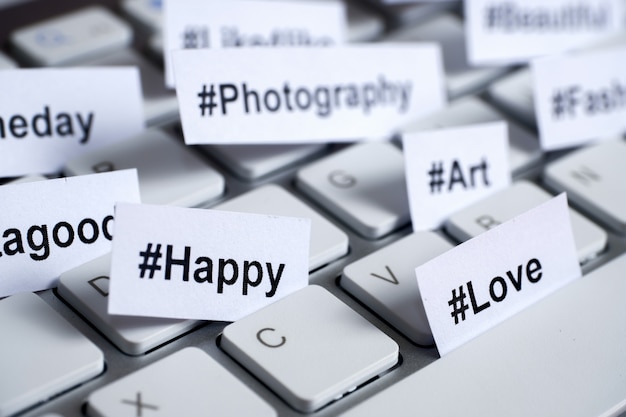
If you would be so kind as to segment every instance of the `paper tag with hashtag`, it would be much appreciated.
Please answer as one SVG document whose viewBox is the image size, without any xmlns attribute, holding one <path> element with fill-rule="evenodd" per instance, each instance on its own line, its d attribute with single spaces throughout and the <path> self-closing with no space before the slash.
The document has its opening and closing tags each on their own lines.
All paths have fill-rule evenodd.
<svg viewBox="0 0 626 417">
<path fill-rule="evenodd" d="M 507 187 L 511 181 L 509 165 L 507 124 L 503 122 L 494 122 L 468 126 L 426 131 L 404 133 L 403 138 L 406 178 L 413 231 L 437 229 L 449 215 L 496 191 Z"/>
<path fill-rule="evenodd" d="M 5 99 L 0 100 L 0 177 L 55 173 L 61 170 L 67 161 L 82 154 L 93 151 L 105 145 L 136 135 L 144 129 L 144 113 L 139 74 L 136 68 L 49 68 L 2 70 L 0 78 L 0 92 Z"/>
<path fill-rule="evenodd" d="M 533 58 L 580 48 L 617 34 L 622 30 L 624 8 L 622 0 L 579 0 L 575 1 L 565 0 L 465 0 L 465 22 L 468 59 L 473 65 L 500 65 L 527 62 Z"/>
<path fill-rule="evenodd" d="M 177 94 L 186 144 L 221 143 L 293 143 L 365 139 L 386 137 L 414 119 L 442 108 L 446 101 L 439 45 L 425 43 L 413 45 L 346 46 L 331 48 L 250 48 L 195 51 L 183 50 L 173 52 L 177 83 Z"/>
<path fill-rule="evenodd" d="M 174 88 L 175 80 L 171 59 L 171 50 L 185 49 L 267 47 L 331 47 L 344 43 L 347 21 L 344 3 L 339 1 L 315 1 L 299 2 L 275 0 L 167 0 L 163 2 L 164 18 L 164 57 L 166 84 Z"/>
<path fill-rule="evenodd" d="M 538 122 L 541 147 L 546 150 L 552 150 L 575 146 L 592 140 L 607 139 L 616 134 L 623 134 L 626 130 L 626 47 L 620 46 L 598 51 L 540 59 L 532 63 L 536 117 Z"/>
<path fill-rule="evenodd" d="M 517 217 L 483 233 L 416 268 L 417 282 L 431 330 L 439 352 L 442 356 L 570 282 L 581 276 L 570 220 L 566 195 L 563 193 Z"/>
<path fill-rule="evenodd" d="M 112 254 L 108 312 L 114 314 L 184 319 L 234 321 L 303 287 L 308 285 L 310 226 L 310 219 L 211 210 L 135 204 L 118 204 L 116 208 L 116 228 Z"/>
<path fill-rule="evenodd" d="M 0 298 L 24 291 L 38 291 L 56 286 L 59 276 L 63 273 L 110 251 L 114 227 L 114 206 L 117 201 L 139 202 L 139 188 L 136 169 L 94 174 L 0 186 L 0 200 L 2 204 L 2 214 L 0 221 Z"/>
</svg>

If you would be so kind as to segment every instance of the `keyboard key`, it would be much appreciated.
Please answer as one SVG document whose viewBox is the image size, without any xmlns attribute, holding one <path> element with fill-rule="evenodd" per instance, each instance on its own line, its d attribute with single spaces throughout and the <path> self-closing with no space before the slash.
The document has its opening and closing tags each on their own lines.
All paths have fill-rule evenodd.
<svg viewBox="0 0 626 417">
<path fill-rule="evenodd" d="M 347 40 L 351 42 L 362 42 L 374 39 L 381 35 L 385 29 L 384 19 L 379 15 L 357 4 L 346 2 L 347 25 L 348 29 L 347 34 Z M 153 33 L 161 33 L 163 26 L 161 1 L 153 0 L 125 0 L 122 4 L 123 9 L 128 13 L 131 18 Z"/>
<path fill-rule="evenodd" d="M 310 270 L 314 270 L 347 254 L 348 250 L 348 238 L 346 234 L 326 219 L 281 187 L 272 184 L 260 187 L 213 207 L 215 209 L 239 212 L 246 212 L 273 215 L 306 218 L 311 218 L 311 234 L 309 266 Z"/>
<path fill-rule="evenodd" d="M 68 323 L 45 302 L 38 296 L 32 293 L 21 293 L 0 300 L 0 332 L 2 339 L 0 346 L 0 417 L 10 416 L 99 375 L 104 369 L 104 357 L 100 349 Z"/>
<path fill-rule="evenodd" d="M 345 40 L 349 42 L 365 42 L 370 41 L 380 36 L 385 30 L 385 21 L 382 15 L 372 10 L 368 7 L 360 2 L 356 2 L 348 0 L 330 0 L 343 3 L 346 11 L 346 29 Z M 292 2 L 301 1 L 301 0 L 291 0 Z M 310 2 L 310 0 L 303 0 L 305 2 Z"/>
<path fill-rule="evenodd" d="M 72 13 L 54 18 L 20 29 L 12 34 L 11 40 L 18 53 L 32 64 L 42 66 L 53 66 L 77 63 L 130 45 L 133 35 L 130 26 L 103 7 L 92 6 Z"/>
<path fill-rule="evenodd" d="M 428 4 L 423 3 L 419 4 L 408 2 L 396 1 L 397 4 L 386 4 L 387 0 L 377 0 L 377 2 L 385 4 L 383 10 L 388 14 L 393 26 L 406 26 L 418 24 L 433 18 L 443 11 L 452 9 L 455 5 L 454 2 L 444 1 L 432 2 Z"/>
<path fill-rule="evenodd" d="M 163 38 L 162 33 L 155 33 L 149 37 L 147 47 L 149 52 L 151 56 L 158 60 L 163 60 Z"/>
<path fill-rule="evenodd" d="M 140 355 L 173 339 L 197 326 L 201 322 L 193 320 L 182 320 L 158 318 L 110 315 L 107 313 L 109 286 L 110 254 L 95 259 L 61 275 L 58 287 L 59 295 L 77 310 L 119 348 L 123 352 L 130 355 Z"/>
<path fill-rule="evenodd" d="M 178 102 L 174 91 L 166 89 L 162 72 L 132 49 L 125 48 L 95 59 L 84 62 L 85 65 L 94 66 L 133 66 L 139 68 L 144 106 L 145 118 L 147 126 L 156 126 L 174 122 L 179 120 L 179 115 Z"/>
<path fill-rule="evenodd" d="M 12 180 L 6 183 L 7 184 L 18 184 L 32 182 L 46 180 L 48 179 L 44 176 L 37 174 L 31 174 L 29 175 L 23 176 Z"/>
<path fill-rule="evenodd" d="M 532 183 L 525 181 L 518 181 L 508 188 L 498 192 L 450 216 L 444 226 L 450 234 L 460 241 L 465 241 L 550 199 L 552 195 Z M 571 208 L 570 215 L 579 262 L 583 263 L 597 256 L 606 246 L 608 238 L 607 233 L 595 224 Z"/>
<path fill-rule="evenodd" d="M 150 33 L 157 33 L 161 32 L 163 27 L 162 8 L 162 0 L 125 0 L 120 4 L 125 13 L 133 20 L 139 24 L 142 28 Z"/>
<path fill-rule="evenodd" d="M 342 415 L 346 417 L 377 417 L 391 413 L 397 417 L 421 415 L 454 416 L 462 415 L 483 416 L 584 416 L 615 415 L 626 410 L 626 328 L 623 324 L 624 310 L 626 255 L 622 256 L 534 304 L 483 334 Z"/>
<path fill-rule="evenodd" d="M 341 286 L 377 313 L 412 341 L 420 345 L 430 345 L 434 343 L 417 284 L 415 268 L 454 246 L 433 232 L 418 232 L 409 235 L 345 267 L 340 282 Z"/>
<path fill-rule="evenodd" d="M 87 414 L 93 417 L 176 416 L 195 417 L 211 415 L 220 416 L 248 416 L 269 417 L 277 415 L 275 410 L 255 393 L 225 369 L 212 358 L 200 349 L 191 347 L 183 349 L 123 378 L 95 391 L 89 396 L 87 404 Z"/>
<path fill-rule="evenodd" d="M 143 133 L 127 140 L 120 141 L 69 161 L 63 171 L 68 175 L 78 175 L 132 168 L 137 168 L 142 202 L 152 204 L 166 204 L 193 207 L 218 198 L 223 194 L 225 183 L 223 176 L 210 166 L 190 149 L 179 143 L 170 135 L 158 129 L 148 129 Z"/>
<path fill-rule="evenodd" d="M 347 26 L 348 24 L 347 37 L 347 42 L 366 42 L 377 38 L 383 34 L 385 30 L 385 22 L 382 16 L 372 12 L 359 5 L 352 2 L 346 2 Z"/>
<path fill-rule="evenodd" d="M 442 56 L 449 99 L 453 99 L 480 90 L 507 71 L 507 67 L 487 67 L 479 68 L 470 66 L 467 61 L 465 37 L 465 30 L 460 19 L 449 13 L 445 13 L 418 25 L 411 25 L 392 33 L 383 39 L 386 42 L 435 42 L 441 45 Z"/>
<path fill-rule="evenodd" d="M 214 155 L 229 169 L 241 178 L 248 180 L 253 180 L 268 176 L 288 167 L 304 162 L 322 153 L 326 149 L 326 144 L 284 145 L 267 145 L 200 145 L 199 148 L 208 153 Z"/>
<path fill-rule="evenodd" d="M 453 127 L 498 121 L 506 121 L 509 132 L 509 162 L 513 176 L 535 165 L 541 160 L 542 154 L 537 137 L 514 121 L 507 118 L 487 103 L 477 97 L 469 96 L 453 101 L 444 109 L 429 116 L 420 119 L 406 126 L 403 131 L 408 132 Z"/>
<path fill-rule="evenodd" d="M 404 172 L 404 161 L 401 151 L 389 143 L 374 142 L 354 145 L 302 168 L 297 174 L 296 185 L 314 200 L 366 238 L 374 239 L 379 238 L 407 224 L 410 219 L 408 200 Z"/>
<path fill-rule="evenodd" d="M 398 347 L 396 343 L 332 295 L 322 287 L 313 285 L 303 289 L 227 326 L 224 330 L 221 343 L 222 348 L 273 390 L 288 403 L 298 411 L 311 412 L 346 394 L 361 384 L 389 369 L 398 362 Z"/>
<path fill-rule="evenodd" d="M 5 54 L 1 52 L 0 53 L 0 70 L 3 69 L 13 69 L 18 67 L 16 63 L 9 57 Z"/>
<path fill-rule="evenodd" d="M 570 200 L 586 212 L 622 234 L 626 233 L 626 186 L 624 180 L 626 176 L 626 168 L 624 164 L 626 160 L 626 142 L 622 139 L 616 139 L 580 149 L 564 157 L 549 164 L 546 168 L 544 174 L 544 181 L 551 187 L 560 191 L 566 191 Z"/>
<path fill-rule="evenodd" d="M 521 121 L 531 126 L 536 126 L 536 122 L 534 102 L 534 97 L 532 87 L 532 76 L 529 68 L 524 68 L 494 82 L 489 88 L 488 93 L 491 99 L 500 107 Z"/>
</svg>

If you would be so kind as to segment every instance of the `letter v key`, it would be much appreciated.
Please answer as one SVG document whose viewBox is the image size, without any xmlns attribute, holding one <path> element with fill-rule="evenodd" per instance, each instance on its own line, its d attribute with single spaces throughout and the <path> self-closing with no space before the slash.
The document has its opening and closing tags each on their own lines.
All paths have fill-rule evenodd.
<svg viewBox="0 0 626 417">
<path fill-rule="evenodd" d="M 391 279 L 377 274 L 375 273 L 371 273 L 369 274 L 373 276 L 391 283 L 396 285 L 400 284 L 399 283 L 397 279 L 389 267 L 390 266 L 385 265 L 385 267 L 391 277 Z"/>
<path fill-rule="evenodd" d="M 432 231 L 412 233 L 379 250 L 372 253 L 346 266 L 339 282 L 342 287 L 415 343 L 422 345 L 432 345 L 434 342 L 424 310 L 415 272 L 416 267 L 440 255 L 454 246 L 444 238 Z M 371 272 L 378 270 L 379 274 Z"/>
</svg>

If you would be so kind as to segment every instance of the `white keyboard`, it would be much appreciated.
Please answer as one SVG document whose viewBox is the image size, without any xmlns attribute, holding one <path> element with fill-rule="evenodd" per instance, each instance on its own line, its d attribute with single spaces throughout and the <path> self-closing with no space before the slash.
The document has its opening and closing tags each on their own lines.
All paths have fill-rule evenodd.
<svg viewBox="0 0 626 417">
<path fill-rule="evenodd" d="M 37 66 L 137 66 L 140 70 L 147 130 L 136 137 L 68 161 L 57 176 L 66 177 L 137 167 L 142 201 L 149 203 L 311 218 L 309 287 L 233 323 L 107 315 L 109 254 L 62 274 L 55 289 L 0 298 L 0 417 L 249 416 L 453 416 L 591 416 L 626 415 L 626 140 L 621 137 L 565 151 L 545 153 L 539 147 L 528 67 L 472 69 L 466 65 L 461 1 L 388 5 L 378 0 L 346 0 L 349 42 L 437 42 L 442 45 L 449 106 L 403 128 L 413 131 L 503 120 L 508 122 L 512 186 L 451 215 L 438 231 L 412 233 L 401 144 L 397 138 L 374 142 L 285 145 L 184 145 L 174 90 L 164 89 L 162 58 L 162 17 L 160 0 L 29 1 L 0 8 L 0 78 L 4 69 Z M 418 293 L 414 269 L 421 264 L 563 191 L 567 192 L 582 277 L 440 359 Z M 43 181 L 50 177 L 0 178 L 0 186 L 13 181 Z"/>
</svg>

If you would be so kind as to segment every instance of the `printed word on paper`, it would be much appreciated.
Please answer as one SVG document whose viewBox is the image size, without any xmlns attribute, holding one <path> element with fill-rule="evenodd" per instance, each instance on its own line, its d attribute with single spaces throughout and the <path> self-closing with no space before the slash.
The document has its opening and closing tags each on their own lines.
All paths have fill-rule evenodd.
<svg viewBox="0 0 626 417">
<path fill-rule="evenodd" d="M 550 57 L 533 61 L 532 67 L 535 107 L 539 130 L 541 147 L 546 150 L 552 150 L 575 146 L 593 140 L 606 139 L 626 131 L 626 47 L 620 46 L 598 51 L 567 56 Z"/>
<path fill-rule="evenodd" d="M 403 144 L 407 184 L 413 230 L 429 230 L 439 227 L 450 214 L 488 195 L 509 185 L 511 180 L 508 156 L 508 139 L 507 126 L 503 121 L 462 127 L 409 133 L 403 134 Z"/>
<path fill-rule="evenodd" d="M 174 87 L 175 81 L 171 58 L 171 51 L 181 49 L 268 47 L 323 47 L 336 46 L 343 43 L 347 25 L 346 12 L 343 2 L 334 1 L 326 2 L 295 2 L 280 0 L 166 0 L 163 5 L 164 13 L 164 57 L 166 84 L 170 87 Z"/>
<path fill-rule="evenodd" d="M 442 108 L 446 102 L 439 45 L 434 44 L 359 46 L 329 48 L 185 50 L 173 52 L 177 83 L 177 92 L 186 144 L 217 143 L 288 143 L 351 140 L 383 137 L 393 133 L 409 121 Z"/>
<path fill-rule="evenodd" d="M 234 321 L 307 285 L 310 232 L 310 220 L 306 219 L 212 210 L 133 204 L 116 205 L 116 235 L 112 255 L 109 295 L 109 313 L 114 314 L 193 319 Z"/>
<path fill-rule="evenodd" d="M 0 199 L 3 203 L 3 214 L 0 220 L 0 298 L 23 291 L 37 291 L 53 287 L 61 274 L 110 251 L 115 226 L 114 207 L 117 201 L 139 202 L 139 188 L 136 170 L 123 170 L 113 172 L 24 183 L 3 185 L 0 189 Z"/>
<path fill-rule="evenodd" d="M 566 197 L 564 193 L 542 204 L 467 241 L 415 269 L 417 280 L 427 317 L 440 355 L 444 355 L 528 306 L 581 276 L 569 215 Z"/>
<path fill-rule="evenodd" d="M 34 69 L 3 70 L 0 79 L 0 90 L 4 96 L 14 99 L 0 101 L 0 177 L 28 175 L 33 173 L 48 174 L 60 171 L 65 162 L 81 154 L 92 151 L 114 141 L 123 140 L 141 132 L 144 127 L 143 105 L 139 75 L 136 68 L 81 68 L 49 69 Z"/>
<path fill-rule="evenodd" d="M 581 48 L 616 34 L 623 30 L 622 23 L 624 12 L 623 2 L 619 0 L 577 0 L 465 0 L 466 36 L 469 61 L 474 65 L 497 65 L 528 62 L 532 58 Z"/>
</svg>

